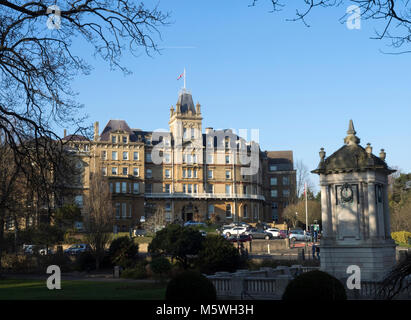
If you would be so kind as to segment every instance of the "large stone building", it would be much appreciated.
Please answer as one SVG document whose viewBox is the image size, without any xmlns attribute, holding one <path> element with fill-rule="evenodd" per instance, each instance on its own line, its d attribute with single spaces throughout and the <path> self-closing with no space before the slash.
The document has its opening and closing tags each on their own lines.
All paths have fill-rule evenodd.
<svg viewBox="0 0 411 320">
<path fill-rule="evenodd" d="M 130 128 L 125 120 L 110 120 L 100 134 L 98 121 L 94 126 L 94 140 L 90 141 L 80 136 L 70 135 L 63 137 L 79 155 L 78 167 L 84 169 L 75 200 L 81 206 L 88 190 L 90 172 L 101 170 L 102 174 L 108 176 L 115 215 L 118 222 L 118 230 L 125 231 L 136 225 L 142 216 L 147 217 L 159 210 L 165 215 L 166 221 L 183 221 L 200 219 L 204 220 L 216 216 L 222 221 L 276 221 L 281 222 L 281 211 L 295 196 L 295 174 L 292 151 L 262 152 L 257 141 L 247 141 L 231 130 L 216 130 L 207 127 L 203 133 L 201 107 L 199 103 L 194 105 L 191 93 L 184 89 L 180 93 L 175 107 L 170 107 L 169 132 L 146 131 Z"/>
</svg>

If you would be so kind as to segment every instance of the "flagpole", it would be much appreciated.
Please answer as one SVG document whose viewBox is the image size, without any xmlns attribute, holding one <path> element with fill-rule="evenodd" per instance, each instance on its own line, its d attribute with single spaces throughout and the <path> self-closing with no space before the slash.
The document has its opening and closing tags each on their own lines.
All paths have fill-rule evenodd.
<svg viewBox="0 0 411 320">
<path fill-rule="evenodd" d="M 184 67 L 184 89 L 186 89 L 186 70 Z"/>
<path fill-rule="evenodd" d="M 306 194 L 308 193 L 307 190 L 307 185 L 305 182 L 305 201 L 306 217 L 306 232 L 308 232 L 308 213 L 307 198 L 308 195 Z"/>
</svg>

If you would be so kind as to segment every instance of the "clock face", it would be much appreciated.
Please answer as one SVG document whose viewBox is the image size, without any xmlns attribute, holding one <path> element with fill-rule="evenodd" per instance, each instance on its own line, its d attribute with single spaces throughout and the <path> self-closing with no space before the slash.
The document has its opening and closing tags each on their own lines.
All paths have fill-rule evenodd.
<svg viewBox="0 0 411 320">
<path fill-rule="evenodd" d="M 353 198 L 353 191 L 350 185 L 348 184 L 344 184 L 341 189 L 341 196 L 342 202 L 352 202 Z"/>
</svg>

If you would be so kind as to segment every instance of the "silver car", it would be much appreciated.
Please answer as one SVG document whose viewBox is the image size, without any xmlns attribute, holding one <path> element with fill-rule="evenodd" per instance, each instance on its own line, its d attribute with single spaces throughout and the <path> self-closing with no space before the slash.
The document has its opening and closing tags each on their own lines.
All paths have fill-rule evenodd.
<svg viewBox="0 0 411 320">
<path fill-rule="evenodd" d="M 292 241 L 307 241 L 311 239 L 311 236 L 309 232 L 305 232 L 307 233 L 305 235 L 303 230 L 291 230 L 289 234 L 289 239 Z"/>
</svg>

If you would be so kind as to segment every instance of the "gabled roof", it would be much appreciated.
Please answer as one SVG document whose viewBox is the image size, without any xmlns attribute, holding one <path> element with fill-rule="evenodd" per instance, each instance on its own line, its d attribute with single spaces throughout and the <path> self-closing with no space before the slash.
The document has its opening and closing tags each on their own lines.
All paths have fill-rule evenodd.
<svg viewBox="0 0 411 320">
<path fill-rule="evenodd" d="M 68 135 L 63 138 L 62 139 L 62 140 L 67 141 L 88 141 L 90 140 L 86 137 L 81 135 L 70 134 L 72 135 Z"/>
<path fill-rule="evenodd" d="M 109 121 L 105 127 L 100 137 L 101 142 L 102 141 L 108 141 L 110 138 L 110 132 L 123 131 L 130 134 L 134 133 L 132 131 L 126 122 L 127 121 L 121 120 L 109 120 Z"/>
<path fill-rule="evenodd" d="M 356 132 L 353 125 L 352 120 L 350 120 L 349 128 L 347 132 L 348 136 L 344 139 L 345 145 L 343 146 L 327 158 L 325 158 L 325 153 L 322 148 L 320 154 L 321 160 L 317 168 L 310 172 L 320 174 L 326 174 L 343 172 L 362 171 L 371 170 L 378 171 L 382 171 L 388 174 L 396 171 L 391 169 L 390 169 L 385 161 L 385 154 L 384 150 L 381 150 L 380 157 L 375 156 L 369 143 L 365 149 L 360 144 L 359 146 L 360 139 L 355 136 Z"/>
</svg>

